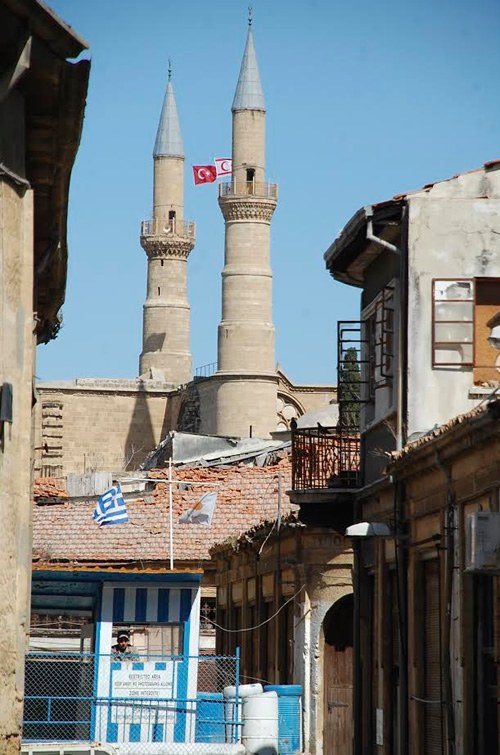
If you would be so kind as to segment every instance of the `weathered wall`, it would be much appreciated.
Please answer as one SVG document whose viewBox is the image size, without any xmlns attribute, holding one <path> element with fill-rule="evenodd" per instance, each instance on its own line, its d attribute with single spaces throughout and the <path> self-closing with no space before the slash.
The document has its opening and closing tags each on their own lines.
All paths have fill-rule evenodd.
<svg viewBox="0 0 500 755">
<path fill-rule="evenodd" d="M 303 688 L 302 708 L 303 718 L 304 751 L 319 755 L 329 755 L 323 748 L 323 711 L 324 701 L 323 668 L 324 649 L 323 622 L 329 609 L 341 598 L 352 593 L 352 552 L 350 542 L 334 531 L 305 529 L 299 528 L 283 531 L 279 541 L 273 536 L 263 543 L 257 538 L 253 547 L 245 547 L 238 551 L 219 551 L 215 556 L 217 563 L 218 607 L 225 622 L 239 622 L 238 627 L 247 627 L 259 623 L 255 631 L 241 633 L 242 673 L 249 679 L 265 679 L 272 683 L 288 683 L 301 684 Z M 281 647 L 287 643 L 292 649 L 292 669 L 280 668 Z M 290 623 L 286 623 L 284 602 L 291 599 L 293 617 Z M 232 638 L 220 638 L 224 652 L 229 651 Z M 268 630 L 260 623 L 272 614 L 277 616 L 272 619 Z M 267 667 L 262 659 L 262 643 L 267 647 Z M 253 542 L 251 533 L 245 542 Z M 265 603 L 269 607 L 263 611 Z"/>
<path fill-rule="evenodd" d="M 473 387 L 473 373 L 471 368 L 432 368 L 432 278 L 500 277 L 500 171 L 479 170 L 437 184 L 428 191 L 409 196 L 409 230 L 408 247 L 409 269 L 408 330 L 408 435 L 424 432 L 473 407 L 478 402 L 468 397 L 468 393 Z"/>
<path fill-rule="evenodd" d="M 78 379 L 74 381 L 55 383 L 38 383 L 37 388 L 37 403 L 35 413 L 35 473 L 39 475 L 65 475 L 70 472 L 83 472 L 93 470 L 119 471 L 125 469 L 136 469 L 148 453 L 155 448 L 175 422 L 170 416 L 169 396 L 173 392 L 170 385 L 153 381 L 130 380 Z"/>
<path fill-rule="evenodd" d="M 35 409 L 35 474 L 39 476 L 62 476 L 72 472 L 99 470 L 117 471 L 137 468 L 149 452 L 154 449 L 170 430 L 207 434 L 214 428 L 218 380 L 210 378 L 194 381 L 184 388 L 175 390 L 171 384 L 152 380 L 98 379 L 86 378 L 73 381 L 37 383 L 37 403 Z M 306 411 L 325 404 L 334 393 L 331 388 L 302 387 L 302 403 Z M 237 397 L 234 401 L 234 411 L 239 412 Z M 276 425 L 281 420 L 276 406 Z M 258 435 L 255 428 L 253 434 Z"/>
<path fill-rule="evenodd" d="M 3 437 L 0 441 L 0 480 L 2 525 L 0 532 L 1 567 L 0 572 L 0 687 L 2 691 L 2 703 L 0 707 L 0 750 L 7 754 L 18 752 L 22 711 L 25 641 L 29 626 L 29 604 L 31 565 L 31 473 L 29 461 L 31 454 L 31 399 L 35 349 L 33 331 L 33 199 L 31 191 L 19 191 L 0 178 L 0 388 L 5 383 L 12 384 L 13 402 L 12 423 L 3 423 Z"/>
<path fill-rule="evenodd" d="M 394 669 L 401 670 L 397 636 L 401 630 L 408 653 L 408 687 L 409 713 L 408 752 L 413 755 L 424 752 L 431 738 L 439 748 L 452 740 L 457 755 L 489 751 L 492 741 L 498 742 L 498 723 L 495 710 L 499 681 L 497 670 L 500 644 L 500 619 L 498 608 L 500 568 L 473 572 L 466 570 L 467 515 L 479 511 L 498 512 L 500 433 L 498 420 L 488 420 L 488 413 L 479 411 L 467 421 L 452 423 L 435 438 L 414 444 L 390 470 L 392 479 L 399 483 L 399 506 L 405 517 L 406 536 L 400 546 L 398 558 L 405 558 L 403 583 L 408 607 L 408 620 L 398 624 L 397 564 L 395 538 L 378 538 L 363 542 L 361 578 L 365 586 L 370 579 L 365 602 L 371 608 L 361 614 L 361 647 L 360 670 L 364 680 L 357 696 L 367 713 L 363 720 L 364 742 L 370 742 L 373 735 L 373 722 L 377 709 L 383 723 L 379 732 L 379 752 L 384 755 L 394 752 L 396 735 L 399 725 L 394 707 Z M 363 502 L 362 518 L 368 521 L 394 522 L 394 487 L 389 483 Z M 437 698 L 439 679 L 442 679 L 444 705 L 429 715 L 428 700 Z M 441 627 L 442 637 L 428 631 L 427 623 Z M 428 605 L 437 606 L 437 618 L 428 619 Z M 485 699 L 481 704 L 482 722 L 478 728 L 477 699 Z M 486 610 L 480 596 L 491 593 L 491 602 Z M 428 565 L 434 566 L 436 579 L 430 584 Z M 453 732 L 448 726 L 447 712 L 453 715 Z"/>
</svg>

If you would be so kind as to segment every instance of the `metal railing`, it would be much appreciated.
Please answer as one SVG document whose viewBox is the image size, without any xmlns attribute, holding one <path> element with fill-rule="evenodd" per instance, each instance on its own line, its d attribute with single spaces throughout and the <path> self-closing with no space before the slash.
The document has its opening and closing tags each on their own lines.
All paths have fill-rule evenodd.
<svg viewBox="0 0 500 755">
<path fill-rule="evenodd" d="M 217 362 L 212 362 L 196 367 L 194 374 L 194 378 L 201 378 L 210 377 L 216 373 L 217 369 Z"/>
<path fill-rule="evenodd" d="M 137 753 L 141 752 L 140 743 L 163 742 L 238 742 L 241 734 L 240 705 L 227 705 L 223 695 L 224 687 L 234 687 L 238 696 L 240 666 L 238 652 L 236 656 L 138 656 L 125 661 L 117 660 L 116 656 L 79 653 L 63 653 L 31 652 L 26 656 L 23 742 L 43 742 L 100 741 L 111 743 L 137 742 Z M 196 677 L 192 680 L 193 664 L 196 668 Z"/>
<path fill-rule="evenodd" d="M 251 196 L 275 199 L 278 197 L 278 185 L 266 182 L 246 181 L 229 181 L 219 183 L 219 197 L 225 197 L 232 196 L 236 197 L 243 196 Z"/>
<path fill-rule="evenodd" d="M 358 435 L 339 433 L 336 427 L 326 428 L 319 427 L 315 428 L 299 428 L 292 431 L 292 490 L 302 490 L 336 488 L 356 488 L 360 486 L 360 440 Z"/>
<path fill-rule="evenodd" d="M 168 236 L 170 235 L 185 238 L 194 239 L 195 235 L 195 222 L 181 222 L 174 220 L 165 220 L 152 219 L 141 221 L 141 237 L 156 236 Z"/>
</svg>

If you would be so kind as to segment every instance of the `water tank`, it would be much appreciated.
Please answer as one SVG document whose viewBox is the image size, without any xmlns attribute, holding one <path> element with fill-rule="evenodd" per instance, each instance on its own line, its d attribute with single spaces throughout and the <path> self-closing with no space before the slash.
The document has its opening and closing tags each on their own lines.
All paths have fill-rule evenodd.
<svg viewBox="0 0 500 755">
<path fill-rule="evenodd" d="M 301 735 L 302 729 L 302 708 L 301 704 L 302 690 L 302 685 L 265 685 L 265 691 L 275 691 L 278 696 L 278 741 L 279 755 L 295 755 L 302 751 Z"/>
<path fill-rule="evenodd" d="M 251 754 L 258 753 L 258 755 L 277 755 L 278 751 L 278 697 L 276 691 L 270 691 L 248 697 L 243 700 L 243 707 L 242 716 L 243 720 L 242 735 L 242 743 L 245 747 L 247 753 Z"/>
<path fill-rule="evenodd" d="M 212 742 L 221 743 L 225 742 L 224 709 L 224 700 L 223 693 L 219 692 L 199 692 L 197 699 L 195 741 L 207 743 Z"/>
<path fill-rule="evenodd" d="M 239 742 L 241 739 L 241 700 L 254 695 L 263 693 L 263 686 L 259 683 L 234 686 L 228 686 L 224 688 L 223 693 L 225 701 L 226 741 L 227 742 Z M 239 701 L 236 703 L 236 694 L 238 694 Z"/>
</svg>

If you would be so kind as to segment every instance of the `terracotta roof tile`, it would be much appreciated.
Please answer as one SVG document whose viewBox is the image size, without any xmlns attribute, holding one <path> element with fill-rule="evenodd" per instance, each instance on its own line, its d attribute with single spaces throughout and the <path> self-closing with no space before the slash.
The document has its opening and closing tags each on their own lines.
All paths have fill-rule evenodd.
<svg viewBox="0 0 500 755">
<path fill-rule="evenodd" d="M 216 544 L 238 536 L 247 530 L 261 523 L 275 518 L 278 510 L 278 475 L 282 477 L 282 492 L 281 510 L 283 517 L 298 508 L 291 504 L 284 491 L 290 487 L 291 464 L 288 458 L 270 467 L 185 468 L 174 470 L 174 479 L 203 483 L 183 490 L 173 487 L 173 528 L 175 561 L 202 561 L 210 559 L 209 549 Z M 129 523 L 113 526 L 97 527 L 91 519 L 96 500 L 68 500 L 57 505 L 45 506 L 42 501 L 34 506 L 33 539 L 34 558 L 39 563 L 69 562 L 103 563 L 133 561 L 164 562 L 169 560 L 168 505 L 168 470 L 151 470 L 148 477 L 166 481 L 156 484 L 152 493 L 142 493 L 134 497 L 126 496 Z M 207 492 L 218 492 L 218 498 L 211 526 L 178 524 L 180 514 L 190 508 Z"/>
<path fill-rule="evenodd" d="M 35 478 L 33 485 L 33 496 L 35 500 L 51 498 L 67 498 L 68 496 L 65 486 L 65 482 L 63 478 L 49 477 L 44 478 Z"/>
</svg>

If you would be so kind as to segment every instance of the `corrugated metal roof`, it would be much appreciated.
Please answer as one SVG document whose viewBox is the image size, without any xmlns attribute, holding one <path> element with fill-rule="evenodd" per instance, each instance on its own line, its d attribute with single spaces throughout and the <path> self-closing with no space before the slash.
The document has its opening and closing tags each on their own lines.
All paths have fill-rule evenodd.
<svg viewBox="0 0 500 755">
<path fill-rule="evenodd" d="M 184 150 L 178 115 L 172 82 L 169 74 L 168 82 L 164 99 L 158 128 L 154 147 L 153 156 L 158 157 L 169 156 L 184 157 Z"/>
<path fill-rule="evenodd" d="M 243 110 L 258 110 L 265 111 L 265 105 L 253 39 L 252 29 L 249 26 L 245 49 L 240 70 L 239 77 L 232 106 L 232 111 Z"/>
</svg>

